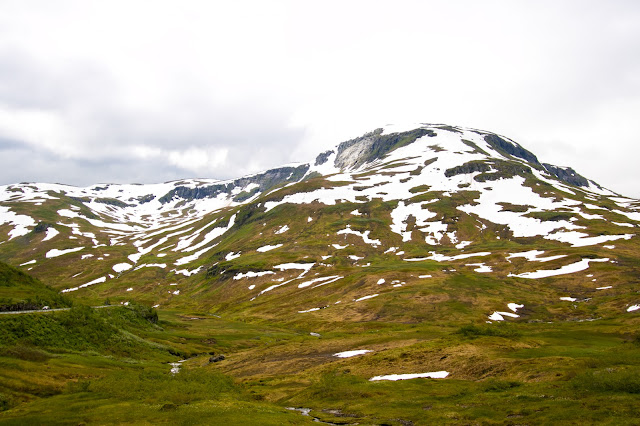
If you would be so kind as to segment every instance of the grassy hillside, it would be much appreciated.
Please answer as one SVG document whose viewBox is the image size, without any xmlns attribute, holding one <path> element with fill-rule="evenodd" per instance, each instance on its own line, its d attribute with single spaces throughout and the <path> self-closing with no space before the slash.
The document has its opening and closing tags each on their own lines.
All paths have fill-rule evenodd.
<svg viewBox="0 0 640 426">
<path fill-rule="evenodd" d="M 50 287 L 44 284 L 39 280 L 25 273 L 0 261 L 0 311 L 10 311 L 36 309 L 40 309 L 45 306 L 52 308 L 70 307 L 72 303 L 71 300 L 63 296 L 57 291 Z"/>
</svg>

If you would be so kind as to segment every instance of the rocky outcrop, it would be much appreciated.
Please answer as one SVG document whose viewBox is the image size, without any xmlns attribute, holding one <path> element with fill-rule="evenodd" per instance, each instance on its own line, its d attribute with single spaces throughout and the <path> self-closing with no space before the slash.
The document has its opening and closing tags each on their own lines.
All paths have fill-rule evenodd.
<svg viewBox="0 0 640 426">
<path fill-rule="evenodd" d="M 483 138 L 487 143 L 503 155 L 520 158 L 534 164 L 539 164 L 537 157 L 529 151 L 523 148 L 519 145 L 513 142 L 508 141 L 494 134 L 488 134 Z"/>
<path fill-rule="evenodd" d="M 351 169 L 359 167 L 367 163 L 383 158 L 387 153 L 404 146 L 408 145 L 425 136 L 432 137 L 437 135 L 433 130 L 424 128 L 420 128 L 405 132 L 382 135 L 383 129 L 377 129 L 358 138 L 341 143 L 338 147 L 338 153 L 334 165 L 339 168 L 344 169 Z"/>
<path fill-rule="evenodd" d="M 589 181 L 569 167 L 565 168 L 554 166 L 545 162 L 543 165 L 547 171 L 562 181 L 567 183 L 573 185 L 580 187 L 589 187 Z"/>
<path fill-rule="evenodd" d="M 469 174 L 475 172 L 487 172 L 492 169 L 491 165 L 485 162 L 477 161 L 471 161 L 459 166 L 454 167 L 446 170 L 444 175 L 447 177 L 451 177 L 462 174 Z"/>
<path fill-rule="evenodd" d="M 245 188 L 251 184 L 256 184 L 258 187 L 238 196 L 240 200 L 244 201 L 259 192 L 263 192 L 281 184 L 296 182 L 300 181 L 309 169 L 309 164 L 304 164 L 296 167 L 291 166 L 274 169 L 256 175 L 240 178 L 231 182 L 200 187 L 192 188 L 184 186 L 178 186 L 159 199 L 161 203 L 165 204 L 176 198 L 178 198 L 189 201 L 207 198 L 214 198 L 223 193 L 229 195 L 235 188 Z"/>
<path fill-rule="evenodd" d="M 328 160 L 331 154 L 335 153 L 334 152 L 333 150 L 329 150 L 320 154 L 316 157 L 315 166 L 318 166 L 326 163 Z"/>
</svg>

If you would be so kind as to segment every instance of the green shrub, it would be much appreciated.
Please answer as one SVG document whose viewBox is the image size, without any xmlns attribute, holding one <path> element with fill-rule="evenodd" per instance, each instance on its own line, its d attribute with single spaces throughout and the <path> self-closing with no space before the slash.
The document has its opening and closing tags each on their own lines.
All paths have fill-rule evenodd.
<svg viewBox="0 0 640 426">
<path fill-rule="evenodd" d="M 640 370 L 636 369 L 623 369 L 617 370 L 608 369 L 592 372 L 590 371 L 576 376 L 572 381 L 573 388 L 577 390 L 596 392 L 610 392 L 621 393 L 640 394 Z"/>
<path fill-rule="evenodd" d="M 9 409 L 11 405 L 9 400 L 6 396 L 1 393 L 0 394 L 0 411 L 5 411 Z"/>
<path fill-rule="evenodd" d="M 490 326 L 484 326 L 468 325 L 460 327 L 455 333 L 461 334 L 465 337 L 474 338 L 481 336 L 491 336 L 507 338 L 513 338 L 518 337 L 522 334 L 512 326 L 508 324 L 497 324 Z"/>
<path fill-rule="evenodd" d="M 96 309 L 86 306 L 76 306 L 67 311 L 56 312 L 47 314 L 31 314 L 4 316 L 0 317 L 0 347 L 23 346 L 58 351 L 76 351 L 97 350 L 116 355 L 133 356 L 141 353 L 142 349 L 151 349 L 133 335 L 145 327 L 156 327 L 152 322 L 157 320 L 157 313 L 152 309 L 139 304 L 128 307 L 116 307 L 104 309 Z M 16 356 L 30 356 L 23 348 Z"/>
<path fill-rule="evenodd" d="M 486 380 L 482 385 L 482 390 L 486 392 L 500 392 L 504 391 L 521 386 L 522 384 L 521 382 L 513 381 L 506 381 L 494 379 Z"/>
<path fill-rule="evenodd" d="M 44 351 L 32 346 L 23 344 L 19 344 L 10 347 L 0 348 L 0 355 L 9 357 L 16 358 L 28 361 L 39 362 L 43 362 L 49 360 L 52 356 L 52 355 Z"/>
</svg>

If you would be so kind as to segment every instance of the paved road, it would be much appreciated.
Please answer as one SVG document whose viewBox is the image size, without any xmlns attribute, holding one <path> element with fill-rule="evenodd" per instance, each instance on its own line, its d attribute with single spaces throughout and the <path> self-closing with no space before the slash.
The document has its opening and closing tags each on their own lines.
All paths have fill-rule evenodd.
<svg viewBox="0 0 640 426">
<path fill-rule="evenodd" d="M 60 311 L 64 311 L 72 309 L 70 308 L 53 308 L 55 309 L 37 310 L 14 311 L 6 311 L 0 312 L 0 315 L 5 314 L 5 315 L 16 314 L 42 313 L 46 313 Z M 91 307 L 95 309 L 100 308 L 104 308 L 120 306 L 122 305 L 101 305 Z"/>
</svg>

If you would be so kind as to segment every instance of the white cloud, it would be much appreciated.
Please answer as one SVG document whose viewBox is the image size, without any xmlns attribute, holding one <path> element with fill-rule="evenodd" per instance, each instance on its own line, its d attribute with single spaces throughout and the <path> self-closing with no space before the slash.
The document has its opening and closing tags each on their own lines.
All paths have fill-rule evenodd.
<svg viewBox="0 0 640 426">
<path fill-rule="evenodd" d="M 224 163 L 227 157 L 228 151 L 227 149 L 216 149 L 206 150 L 195 148 L 190 148 L 185 151 L 170 151 L 168 158 L 169 162 L 183 169 L 198 172 L 205 171 L 212 172 L 219 166 Z"/>
</svg>

